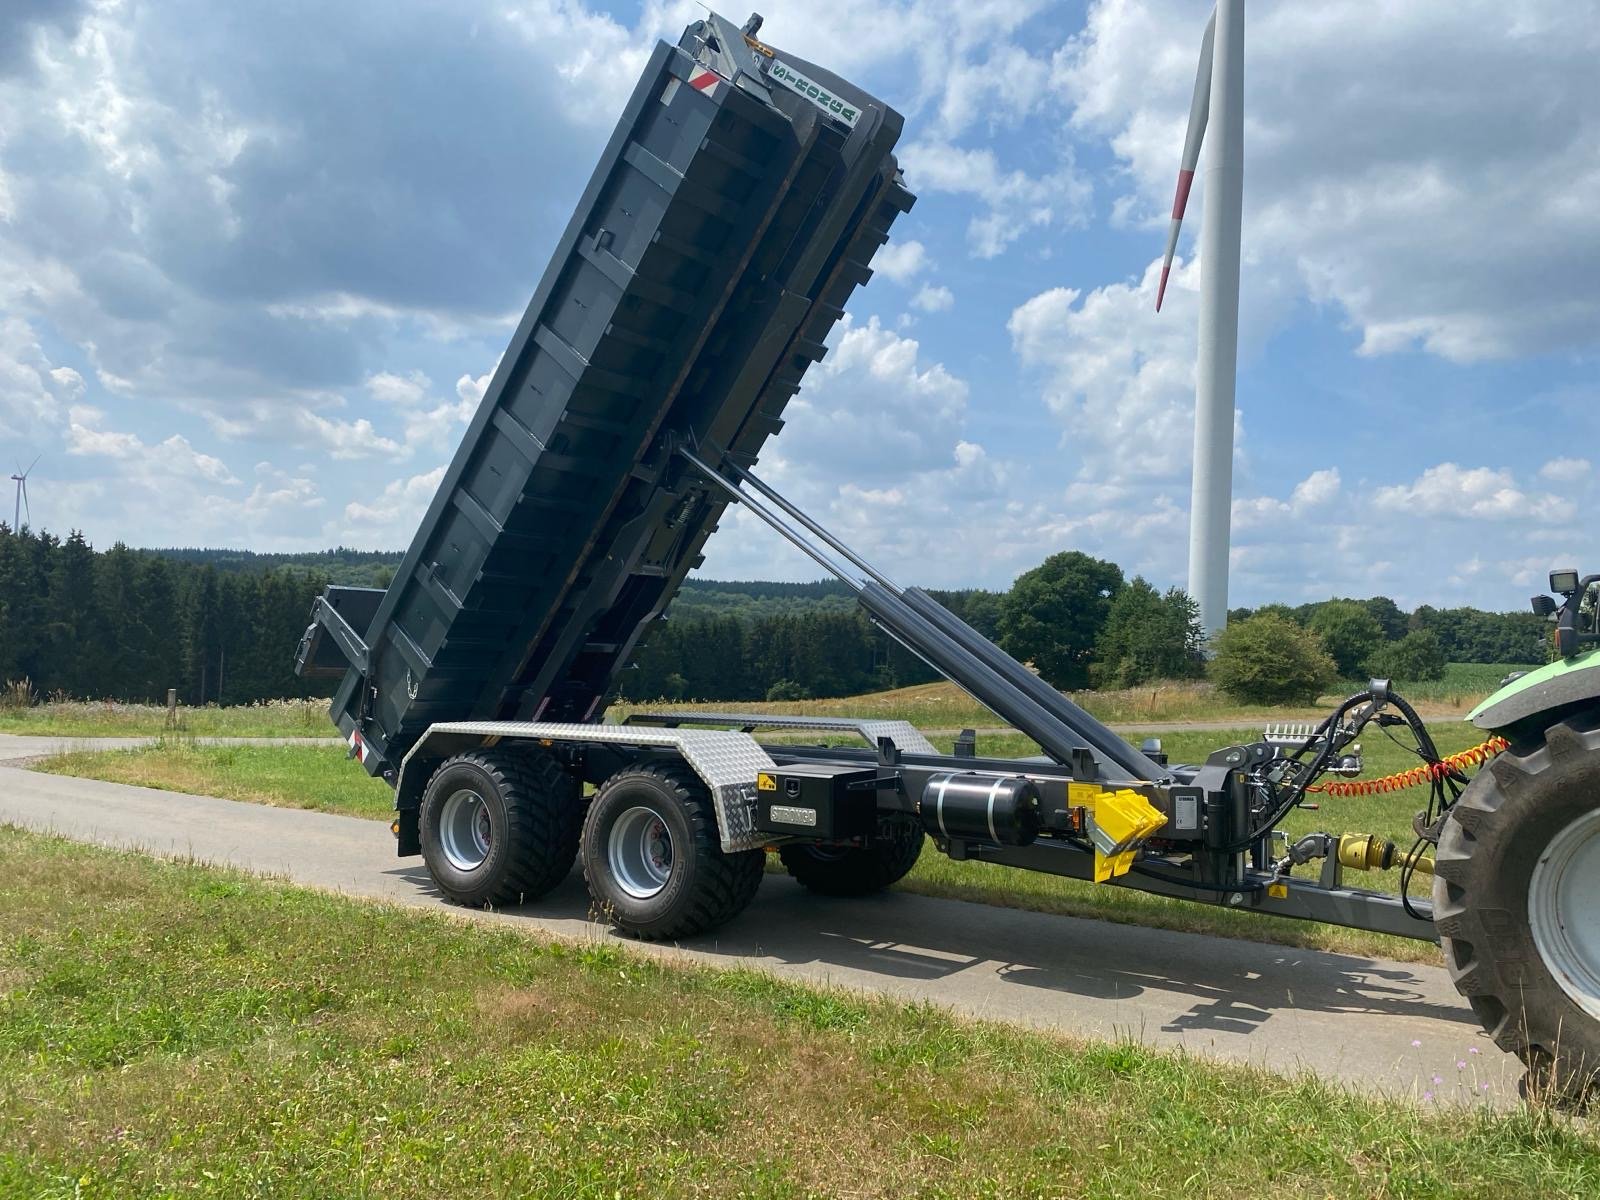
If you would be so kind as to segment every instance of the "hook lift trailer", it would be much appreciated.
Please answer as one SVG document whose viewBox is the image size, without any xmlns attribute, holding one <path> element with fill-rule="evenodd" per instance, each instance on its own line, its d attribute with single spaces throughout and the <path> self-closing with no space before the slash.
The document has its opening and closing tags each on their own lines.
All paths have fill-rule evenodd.
<svg viewBox="0 0 1600 1200">
<path fill-rule="evenodd" d="M 1171 764 L 1153 741 L 1138 750 L 917 589 L 900 587 L 753 473 L 760 453 L 897 217 L 914 203 L 892 153 L 904 119 L 886 104 L 833 74 L 759 40 L 759 15 L 739 27 L 712 13 L 654 51 L 399 569 L 388 589 L 328 587 L 296 655 L 301 675 L 340 677 L 330 714 L 365 769 L 394 787 L 399 854 L 421 854 L 441 893 L 459 904 L 531 903 L 559 883 L 578 859 L 598 913 L 639 939 L 687 939 L 736 916 L 753 900 L 772 849 L 799 883 L 822 895 L 865 894 L 901 879 L 930 840 L 943 854 L 1269 915 L 1440 941 L 1453 977 L 1499 1045 L 1522 1056 L 1543 1093 L 1580 1100 L 1600 1072 L 1600 657 L 1592 598 L 1600 577 L 1561 572 L 1535 609 L 1556 618 L 1561 660 L 1510 684 L 1470 717 L 1510 747 L 1470 781 L 1458 759 L 1442 759 L 1413 707 L 1379 680 L 1312 726 L 1270 728 L 1258 742 L 1220 747 L 1201 764 Z M 945 755 L 907 722 L 673 711 L 601 723 L 615 677 L 662 614 L 728 505 L 739 503 L 850 586 L 875 624 L 1041 747 L 1035 759 L 983 758 L 969 732 Z M 1358 738 L 1369 725 L 1410 731 L 1433 793 L 1409 851 L 1370 835 L 1313 834 L 1290 844 L 1277 826 L 1325 776 L 1360 772 Z M 755 730 L 810 730 L 863 745 L 806 746 L 756 739 Z M 1348 885 L 1347 871 L 1399 870 L 1401 896 Z M 1414 875 L 1432 876 L 1432 903 L 1408 897 Z"/>
</svg>

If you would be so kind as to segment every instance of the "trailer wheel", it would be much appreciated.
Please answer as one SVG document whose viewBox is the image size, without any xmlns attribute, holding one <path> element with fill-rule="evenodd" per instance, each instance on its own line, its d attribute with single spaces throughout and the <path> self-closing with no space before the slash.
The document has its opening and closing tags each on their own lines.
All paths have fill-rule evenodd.
<svg viewBox="0 0 1600 1200">
<path fill-rule="evenodd" d="M 578 785 L 553 758 L 541 752 L 518 749 L 493 752 L 474 751 L 451 758 L 439 767 L 426 788 L 419 811 L 419 831 L 423 857 L 434 882 L 448 899 L 460 904 L 501 906 L 529 901 L 545 894 L 567 877 L 576 855 L 582 811 Z"/>
<path fill-rule="evenodd" d="M 729 921 L 749 904 L 762 880 L 765 854 L 760 849 L 730 853 L 722 852 L 712 801 L 701 781 L 685 767 L 653 765 L 628 767 L 608 779 L 593 797 L 582 833 L 580 856 L 589 893 L 599 913 L 625 932 L 643 940 L 682 939 Z"/>
<path fill-rule="evenodd" d="M 1577 1105 L 1600 1092 L 1600 714 L 1554 724 L 1541 738 L 1513 747 L 1480 772 L 1452 810 L 1440 836 L 1433 889 L 1435 918 L 1450 975 L 1498 1046 L 1521 1057 L 1528 1069 L 1525 1094 Z"/>
<path fill-rule="evenodd" d="M 779 847 L 779 857 L 790 875 L 805 888 L 822 895 L 834 897 L 857 897 L 883 890 L 903 878 L 915 865 L 923 849 L 925 834 L 920 825 L 908 820 L 886 820 L 880 826 L 878 834 L 867 847 L 838 848 L 802 843 L 790 843 Z"/>
</svg>

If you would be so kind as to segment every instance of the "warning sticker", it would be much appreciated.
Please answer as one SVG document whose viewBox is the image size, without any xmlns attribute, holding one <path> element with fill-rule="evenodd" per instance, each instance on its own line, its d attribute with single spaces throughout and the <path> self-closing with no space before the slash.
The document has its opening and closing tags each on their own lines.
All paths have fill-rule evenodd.
<svg viewBox="0 0 1600 1200">
<path fill-rule="evenodd" d="M 860 110 L 852 103 L 842 99 L 781 61 L 773 59 L 769 72 L 770 78 L 806 98 L 831 116 L 854 128 L 860 117 Z"/>
<path fill-rule="evenodd" d="M 721 81 L 720 77 L 713 72 L 703 67 L 696 67 L 691 70 L 688 80 L 689 86 L 708 95 L 714 96 L 718 85 Z"/>
</svg>

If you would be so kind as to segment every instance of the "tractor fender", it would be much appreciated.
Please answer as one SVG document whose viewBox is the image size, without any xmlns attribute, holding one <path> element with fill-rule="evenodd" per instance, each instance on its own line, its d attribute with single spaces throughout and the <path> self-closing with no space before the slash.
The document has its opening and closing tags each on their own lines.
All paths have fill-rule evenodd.
<svg viewBox="0 0 1600 1200">
<path fill-rule="evenodd" d="M 1562 659 L 1526 673 L 1506 684 L 1488 697 L 1469 713 L 1465 719 L 1481 729 L 1492 731 L 1502 730 L 1540 714 L 1567 710 L 1588 701 L 1600 700 L 1600 648 L 1594 648 L 1569 658 Z"/>
</svg>

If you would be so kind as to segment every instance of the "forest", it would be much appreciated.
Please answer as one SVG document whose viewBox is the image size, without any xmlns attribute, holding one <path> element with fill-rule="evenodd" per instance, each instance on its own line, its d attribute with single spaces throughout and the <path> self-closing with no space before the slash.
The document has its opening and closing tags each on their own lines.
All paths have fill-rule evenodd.
<svg viewBox="0 0 1600 1200">
<path fill-rule="evenodd" d="M 76 531 L 65 538 L 0 524 L 0 682 L 28 680 L 35 695 L 159 702 L 174 687 L 186 704 L 231 704 L 330 693 L 330 681 L 302 681 L 293 674 L 293 655 L 314 598 L 328 582 L 382 584 L 392 575 L 400 555 L 344 549 L 290 555 L 228 550 L 139 550 L 119 544 L 98 552 Z M 690 580 L 618 680 L 618 694 L 629 699 L 750 700 L 838 696 L 929 681 L 933 672 L 872 625 L 841 584 Z M 1007 592 L 976 590 L 932 593 L 947 607 L 1059 687 L 1116 686 L 1199 675 L 1205 666 L 1192 602 L 1176 588 L 1163 593 L 1111 563 L 1069 550 L 1024 573 Z M 1547 627 L 1531 614 L 1422 606 L 1408 613 L 1386 597 L 1234 610 L 1230 622 L 1273 611 L 1317 633 L 1344 673 L 1353 677 L 1388 648 L 1404 647 L 1428 661 L 1535 663 L 1546 658 Z"/>
</svg>

